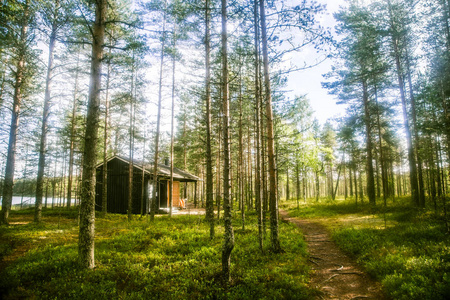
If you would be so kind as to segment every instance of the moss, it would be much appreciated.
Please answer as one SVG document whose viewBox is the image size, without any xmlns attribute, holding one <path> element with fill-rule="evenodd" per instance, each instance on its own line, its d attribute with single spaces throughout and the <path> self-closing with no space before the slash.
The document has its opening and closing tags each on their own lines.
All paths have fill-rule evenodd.
<svg viewBox="0 0 450 300">
<path fill-rule="evenodd" d="M 221 265 L 221 250 L 223 238 L 223 229 L 219 227 L 213 240 L 209 240 L 209 225 L 203 221 L 203 217 L 181 216 L 170 218 L 166 216 L 156 218 L 152 224 L 145 218 L 128 221 L 120 215 L 110 215 L 96 220 L 96 267 L 93 271 L 80 269 L 77 264 L 77 249 L 76 228 L 69 227 L 64 230 L 54 232 L 50 243 L 44 244 L 49 240 L 40 241 L 39 246 L 32 249 L 9 265 L 1 274 L 0 287 L 5 299 L 25 298 L 102 299 L 120 298 L 135 299 L 249 299 L 308 299 L 311 292 L 306 286 L 309 270 L 306 263 L 306 246 L 297 228 L 290 224 L 280 223 L 280 240 L 285 251 L 283 254 L 274 254 L 267 250 L 262 254 L 259 249 L 256 214 L 251 213 L 247 215 L 247 226 L 245 231 L 235 231 L 235 246 L 231 255 L 231 283 L 223 284 L 220 279 Z M 55 224 L 47 221 L 38 229 L 32 226 L 9 229 L 9 238 L 19 237 L 29 241 L 53 228 Z M 67 233 L 75 234 L 74 238 L 67 239 Z"/>
</svg>

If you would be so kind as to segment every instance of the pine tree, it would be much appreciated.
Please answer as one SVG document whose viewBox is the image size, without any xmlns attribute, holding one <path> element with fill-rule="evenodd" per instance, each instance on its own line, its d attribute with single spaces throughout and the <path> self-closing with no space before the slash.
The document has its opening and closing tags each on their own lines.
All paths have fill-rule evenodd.
<svg viewBox="0 0 450 300">
<path fill-rule="evenodd" d="M 91 68 L 89 88 L 89 95 L 88 110 L 86 120 L 86 129 L 84 139 L 84 147 L 83 166 L 80 211 L 80 219 L 79 238 L 78 253 L 80 265 L 84 268 L 92 269 L 95 267 L 94 254 L 95 218 L 95 178 L 96 150 L 98 138 L 98 128 L 100 113 L 101 69 L 103 54 L 103 49 L 107 8 L 107 2 L 104 0 L 97 0 L 95 3 L 95 22 L 92 31 L 92 53 Z"/>
</svg>

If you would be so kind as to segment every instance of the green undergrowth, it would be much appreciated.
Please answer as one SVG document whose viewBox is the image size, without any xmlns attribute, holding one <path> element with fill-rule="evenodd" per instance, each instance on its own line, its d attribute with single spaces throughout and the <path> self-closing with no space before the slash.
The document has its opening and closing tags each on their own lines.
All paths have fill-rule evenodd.
<svg viewBox="0 0 450 300">
<path fill-rule="evenodd" d="M 81 270 L 77 264 L 77 228 L 71 214 L 63 229 L 58 229 L 59 236 L 52 236 L 55 225 L 49 221 L 38 226 L 30 224 L 1 227 L 3 239 L 19 237 L 26 243 L 34 240 L 39 242 L 39 247 L 32 247 L 22 256 L 9 263 L 0 275 L 0 293 L 6 299 L 28 298 L 47 299 L 247 299 L 310 299 L 313 292 L 306 287 L 309 270 L 306 263 L 306 246 L 298 229 L 290 223 L 280 222 L 280 240 L 284 252 L 280 254 L 270 253 L 268 243 L 263 254 L 259 249 L 255 214 L 247 215 L 245 231 L 241 229 L 239 220 L 235 220 L 235 246 L 231 258 L 231 271 L 232 281 L 228 284 L 223 283 L 220 276 L 221 264 L 222 226 L 216 226 L 216 238 L 209 240 L 209 226 L 203 222 L 204 216 L 176 216 L 171 219 L 167 216 L 157 217 L 152 224 L 145 218 L 136 217 L 133 221 L 127 222 L 125 215 L 109 215 L 104 218 L 97 218 L 95 255 L 96 265 L 95 270 Z"/>
<path fill-rule="evenodd" d="M 377 207 L 372 207 L 367 204 L 356 207 L 354 201 L 329 201 L 311 202 L 298 210 L 292 201 L 287 202 L 284 207 L 290 210 L 291 215 L 303 218 L 313 218 L 327 225 L 333 233 L 333 238 L 340 247 L 356 259 L 368 273 L 381 282 L 386 295 L 393 299 L 450 299 L 450 236 L 446 231 L 442 215 L 436 216 L 433 211 L 425 209 L 418 209 L 410 204 L 410 199 L 404 198 L 389 202 L 386 208 L 380 203 Z"/>
</svg>

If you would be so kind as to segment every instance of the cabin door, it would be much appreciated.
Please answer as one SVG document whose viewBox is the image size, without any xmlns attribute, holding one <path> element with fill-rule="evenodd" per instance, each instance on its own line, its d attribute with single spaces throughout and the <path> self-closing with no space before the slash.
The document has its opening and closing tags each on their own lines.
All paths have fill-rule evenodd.
<svg viewBox="0 0 450 300">
<path fill-rule="evenodd" d="M 159 183 L 158 196 L 159 204 L 159 208 L 167 208 L 168 206 L 168 196 L 167 192 L 168 188 L 168 181 L 160 181 Z"/>
</svg>

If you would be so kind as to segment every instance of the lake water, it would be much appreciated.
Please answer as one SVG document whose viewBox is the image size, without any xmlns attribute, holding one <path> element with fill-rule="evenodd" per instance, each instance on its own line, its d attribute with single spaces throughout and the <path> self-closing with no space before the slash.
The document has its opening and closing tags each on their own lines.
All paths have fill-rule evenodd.
<svg viewBox="0 0 450 300">
<path fill-rule="evenodd" d="M 28 206 L 33 205 L 34 207 L 35 201 L 35 197 L 24 196 L 23 198 L 20 196 L 14 196 L 12 200 L 12 205 L 20 205 L 22 202 L 23 200 L 23 205 Z M 52 200 L 55 205 L 60 203 L 60 198 L 56 198 L 56 196 L 53 200 L 51 197 L 48 197 L 47 200 L 47 205 L 50 206 L 52 205 Z M 43 197 L 42 202 L 43 200 L 43 205 L 45 205 L 45 197 Z M 75 199 L 72 199 L 71 203 L 75 203 Z M 63 203 L 65 204 L 66 200 L 67 199 L 63 199 Z"/>
</svg>

